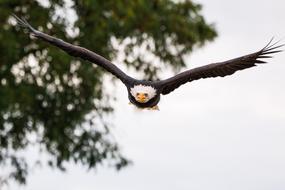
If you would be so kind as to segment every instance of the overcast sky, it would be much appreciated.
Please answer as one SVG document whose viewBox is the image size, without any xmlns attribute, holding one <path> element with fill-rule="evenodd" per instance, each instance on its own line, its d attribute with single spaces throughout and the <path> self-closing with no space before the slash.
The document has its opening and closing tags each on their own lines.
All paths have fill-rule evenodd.
<svg viewBox="0 0 285 190">
<path fill-rule="evenodd" d="M 175 91 L 171 95 L 163 96 L 159 105 L 161 110 L 157 112 L 147 111 L 137 111 L 129 105 L 125 89 L 121 83 L 117 89 L 118 99 L 114 122 L 117 127 L 113 130 L 126 156 L 132 160 L 135 164 L 119 172 L 110 169 L 101 169 L 96 172 L 88 172 L 79 166 L 71 166 L 66 174 L 47 168 L 37 169 L 29 176 L 27 186 L 20 187 L 14 184 L 8 189 L 15 190 L 48 190 L 62 188 L 70 190 L 157 190 L 161 189 L 166 190 L 241 190 L 285 190 L 285 57 L 285 53 L 280 53 L 270 60 L 270 64 L 264 65 L 240 72 L 226 78 L 200 80 L 184 86 Z M 188 62 L 190 68 L 217 61 L 222 61 L 259 50 L 274 36 L 278 39 L 285 38 L 285 0 L 241 0 L 237 1 L 221 0 L 198 0 L 204 7 L 203 12 L 208 21 L 216 24 L 219 36 L 216 40 L 193 53 Z"/>
</svg>

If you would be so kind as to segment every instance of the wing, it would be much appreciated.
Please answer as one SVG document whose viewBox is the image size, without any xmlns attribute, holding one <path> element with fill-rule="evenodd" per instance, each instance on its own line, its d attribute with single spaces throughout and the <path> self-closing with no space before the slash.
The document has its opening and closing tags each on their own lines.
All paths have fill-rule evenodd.
<svg viewBox="0 0 285 190">
<path fill-rule="evenodd" d="M 181 73 L 173 77 L 158 82 L 157 86 L 161 89 L 161 93 L 165 95 L 171 92 L 185 83 L 204 78 L 219 77 L 223 77 L 229 75 L 231 75 L 237 71 L 246 69 L 252 67 L 256 66 L 258 64 L 262 64 L 267 62 L 259 59 L 267 58 L 271 58 L 271 54 L 277 53 L 283 51 L 277 49 L 285 45 L 275 45 L 279 42 L 272 44 L 272 38 L 269 43 L 261 50 L 251 54 L 240 57 L 230 60 L 223 62 L 215 63 L 192 69 Z"/>
<path fill-rule="evenodd" d="M 58 47 L 69 54 L 70 55 L 75 57 L 79 57 L 85 60 L 87 60 L 98 65 L 102 67 L 120 79 L 123 83 L 127 84 L 134 79 L 127 75 L 111 62 L 103 57 L 85 48 L 79 46 L 73 45 L 62 40 L 51 36 L 41 32 L 33 28 L 26 20 L 22 19 L 21 19 L 15 15 L 12 16 L 17 20 L 17 21 L 19 25 L 23 27 L 28 29 L 32 34 L 34 36 L 53 45 Z"/>
</svg>

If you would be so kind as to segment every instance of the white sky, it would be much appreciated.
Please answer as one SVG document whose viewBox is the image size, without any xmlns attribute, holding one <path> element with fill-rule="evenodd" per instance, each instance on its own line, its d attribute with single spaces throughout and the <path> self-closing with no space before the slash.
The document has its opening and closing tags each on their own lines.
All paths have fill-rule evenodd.
<svg viewBox="0 0 285 190">
<path fill-rule="evenodd" d="M 184 190 L 254 190 L 285 190 L 285 184 L 285 73 L 285 53 L 280 53 L 270 60 L 270 64 L 264 65 L 240 72 L 232 76 L 224 78 L 201 80 L 185 85 L 169 95 L 161 97 L 160 112 L 136 111 L 128 104 L 125 88 L 120 83 L 117 89 L 118 97 L 114 122 L 116 126 L 114 131 L 118 141 L 124 152 L 135 164 L 119 172 L 109 169 L 101 169 L 96 172 L 88 172 L 79 166 L 71 166 L 67 173 L 63 173 L 47 168 L 37 169 L 29 176 L 27 186 L 20 187 L 14 184 L 8 188 L 12 190 L 46 190 L 62 188 L 70 190 L 91 190 L 95 189 L 106 190 L 171 190 L 175 189 Z M 198 0 L 204 7 L 203 11 L 208 21 L 215 22 L 220 36 L 213 42 L 192 54 L 189 60 L 189 68 L 217 61 L 222 61 L 259 50 L 274 36 L 278 39 L 285 37 L 285 0 L 241 0 L 237 1 L 221 0 Z"/>
</svg>

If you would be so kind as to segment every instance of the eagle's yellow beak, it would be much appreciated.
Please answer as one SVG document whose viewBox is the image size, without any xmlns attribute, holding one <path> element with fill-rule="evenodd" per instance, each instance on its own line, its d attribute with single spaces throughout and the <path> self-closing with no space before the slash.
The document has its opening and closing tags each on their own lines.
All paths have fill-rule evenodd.
<svg viewBox="0 0 285 190">
<path fill-rule="evenodd" d="M 147 100 L 147 94 L 143 93 L 137 93 L 136 98 L 137 101 L 141 103 L 145 103 Z"/>
</svg>

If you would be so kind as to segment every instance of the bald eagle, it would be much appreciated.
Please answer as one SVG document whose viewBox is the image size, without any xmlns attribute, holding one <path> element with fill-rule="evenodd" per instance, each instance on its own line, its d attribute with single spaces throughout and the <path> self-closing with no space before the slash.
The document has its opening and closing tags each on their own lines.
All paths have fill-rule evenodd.
<svg viewBox="0 0 285 190">
<path fill-rule="evenodd" d="M 51 36 L 35 29 L 25 20 L 19 18 L 15 15 L 13 15 L 19 25 L 28 29 L 31 34 L 35 37 L 56 46 L 69 54 L 69 55 L 82 58 L 102 67 L 107 71 L 111 73 L 123 82 L 127 89 L 128 93 L 128 97 L 131 103 L 140 108 L 147 108 L 155 110 L 159 110 L 157 105 L 160 100 L 160 94 L 164 95 L 168 94 L 185 83 L 204 78 L 219 77 L 223 77 L 235 73 L 236 71 L 245 69 L 256 66 L 256 64 L 262 64 L 267 62 L 259 59 L 267 58 L 271 58 L 270 54 L 280 52 L 283 50 L 277 49 L 285 45 L 277 45 L 278 42 L 272 43 L 273 39 L 263 48 L 257 52 L 226 61 L 222 62 L 214 63 L 188 70 L 167 79 L 159 81 L 137 80 L 126 74 L 110 61 L 99 55 L 89 50 L 79 46 L 73 45 L 62 40 Z"/>
</svg>

